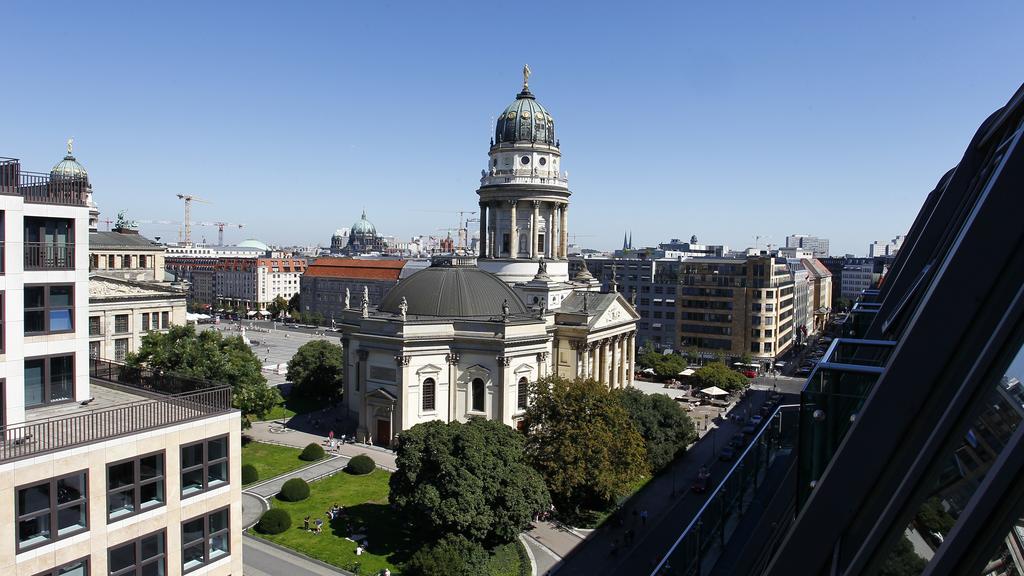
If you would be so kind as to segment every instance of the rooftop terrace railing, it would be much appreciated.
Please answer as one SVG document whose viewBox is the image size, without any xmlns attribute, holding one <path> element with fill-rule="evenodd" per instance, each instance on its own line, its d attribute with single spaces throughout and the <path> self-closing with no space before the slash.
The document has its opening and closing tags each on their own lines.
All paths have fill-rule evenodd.
<svg viewBox="0 0 1024 576">
<path fill-rule="evenodd" d="M 713 568 L 739 524 L 740 520 L 750 507 L 777 456 L 790 451 L 796 438 L 798 404 L 780 405 L 765 422 L 692 520 L 676 540 L 665 556 L 652 572 L 651 576 L 664 574 L 663 570 L 671 565 L 671 574 L 681 576 L 704 576 Z"/>
<path fill-rule="evenodd" d="M 204 418 L 233 411 L 231 386 L 174 376 L 129 370 L 122 365 L 94 358 L 90 365 L 90 376 L 94 379 L 93 386 L 108 386 L 139 393 L 139 400 L 125 402 L 80 413 L 34 420 L 0 427 L 0 463 L 27 458 Z"/>
<path fill-rule="evenodd" d="M 36 203 L 83 206 L 87 205 L 88 182 L 84 179 L 78 178 L 54 178 L 49 174 L 29 172 L 20 169 L 20 160 L 12 158 L 0 157 L 0 194 L 19 195 L 24 197 L 25 202 Z"/>
</svg>

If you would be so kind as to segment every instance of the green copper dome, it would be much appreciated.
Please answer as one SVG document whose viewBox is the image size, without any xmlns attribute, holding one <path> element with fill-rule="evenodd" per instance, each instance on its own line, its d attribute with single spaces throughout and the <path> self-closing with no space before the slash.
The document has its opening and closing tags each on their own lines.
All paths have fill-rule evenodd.
<svg viewBox="0 0 1024 576">
<path fill-rule="evenodd" d="M 556 144 L 553 118 L 535 98 L 528 88 L 524 86 L 523 90 L 518 94 L 515 101 L 508 106 L 496 121 L 494 144 L 523 142 L 526 143 L 540 143 L 555 146 Z"/>
<path fill-rule="evenodd" d="M 54 166 L 50 173 L 51 177 L 55 179 L 62 179 L 66 180 L 75 179 L 88 180 L 88 176 L 84 167 L 76 160 L 74 156 L 69 153 L 63 160 Z"/>
<path fill-rule="evenodd" d="M 361 214 L 361 219 L 352 225 L 350 232 L 351 235 L 362 235 L 375 236 L 376 233 L 374 225 L 366 219 L 365 209 Z"/>
</svg>

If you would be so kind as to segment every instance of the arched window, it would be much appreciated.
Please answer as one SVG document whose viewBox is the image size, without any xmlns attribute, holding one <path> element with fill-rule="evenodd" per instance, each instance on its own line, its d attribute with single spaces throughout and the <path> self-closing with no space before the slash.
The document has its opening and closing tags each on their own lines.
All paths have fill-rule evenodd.
<svg viewBox="0 0 1024 576">
<path fill-rule="evenodd" d="M 472 382 L 472 411 L 483 412 L 485 411 L 485 385 L 483 380 L 479 378 L 475 378 Z"/>
<path fill-rule="evenodd" d="M 517 407 L 521 410 L 526 410 L 528 403 L 528 381 L 526 377 L 523 377 L 519 379 L 517 387 Z"/>
<path fill-rule="evenodd" d="M 425 411 L 434 411 L 436 406 L 436 384 L 433 378 L 426 378 L 422 385 L 422 409 Z"/>
</svg>

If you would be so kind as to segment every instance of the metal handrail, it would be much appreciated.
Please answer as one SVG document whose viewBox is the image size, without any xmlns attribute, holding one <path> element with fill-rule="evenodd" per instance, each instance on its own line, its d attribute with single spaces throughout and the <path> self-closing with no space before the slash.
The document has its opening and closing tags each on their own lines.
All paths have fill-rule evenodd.
<svg viewBox="0 0 1024 576">
<path fill-rule="evenodd" d="M 657 576 L 660 571 L 683 540 L 700 521 L 704 513 L 731 476 L 740 466 L 746 458 L 748 454 L 768 428 L 768 424 L 772 422 L 784 409 L 800 409 L 800 404 L 788 404 L 778 406 L 771 416 L 762 423 L 761 428 L 752 439 L 741 455 L 734 463 L 729 472 L 724 475 L 714 490 L 707 498 L 698 512 L 666 553 L 650 575 Z"/>
</svg>

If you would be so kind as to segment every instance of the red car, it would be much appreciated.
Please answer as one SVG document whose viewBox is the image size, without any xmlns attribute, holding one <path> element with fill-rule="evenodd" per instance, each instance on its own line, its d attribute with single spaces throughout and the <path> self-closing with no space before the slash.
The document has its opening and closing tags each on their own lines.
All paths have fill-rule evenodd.
<svg viewBox="0 0 1024 576">
<path fill-rule="evenodd" d="M 742 372 L 743 375 L 749 378 L 753 378 L 757 377 L 757 373 L 753 370 L 746 370 Z"/>
</svg>

